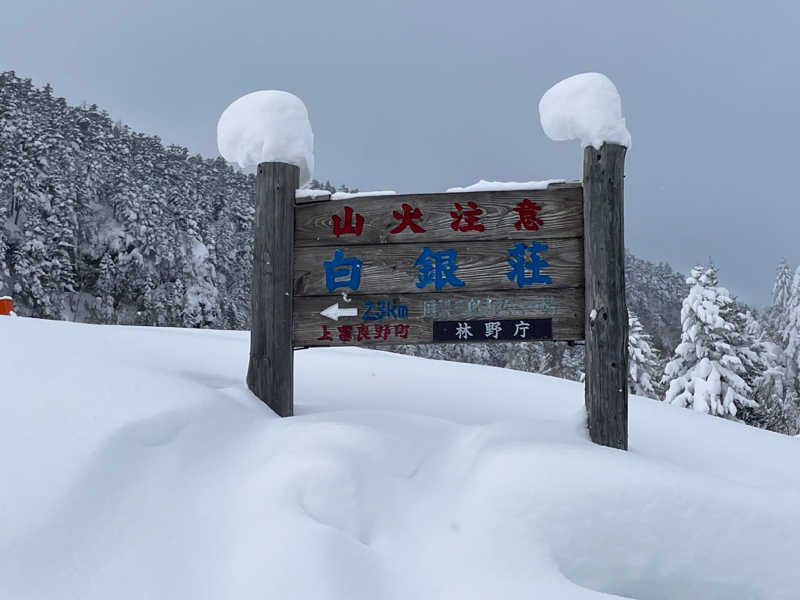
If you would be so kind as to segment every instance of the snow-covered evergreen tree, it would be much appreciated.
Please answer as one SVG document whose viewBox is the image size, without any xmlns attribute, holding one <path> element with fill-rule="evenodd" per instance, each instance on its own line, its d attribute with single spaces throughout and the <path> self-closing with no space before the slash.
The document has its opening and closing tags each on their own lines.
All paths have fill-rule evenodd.
<svg viewBox="0 0 800 600">
<path fill-rule="evenodd" d="M 740 305 L 734 300 L 732 323 L 734 327 L 730 337 L 731 342 L 735 346 L 743 367 L 743 379 L 753 390 L 758 381 L 768 369 L 775 365 L 778 359 L 775 345 L 769 342 L 764 326 L 749 309 Z"/>
<path fill-rule="evenodd" d="M 684 300 L 681 313 L 682 335 L 673 358 L 666 366 L 664 380 L 668 385 L 665 401 L 701 412 L 727 417 L 735 417 L 741 408 L 756 406 L 751 388 L 747 381 L 747 364 L 752 358 L 744 332 L 737 329 L 737 308 L 727 289 L 719 285 L 716 268 L 712 266 L 696 266 L 686 282 L 691 286 L 688 297 Z"/>
<path fill-rule="evenodd" d="M 111 323 L 115 322 L 115 313 L 114 298 L 116 294 L 117 270 L 116 264 L 109 253 L 105 253 L 100 261 L 98 278 L 95 286 L 96 294 L 94 303 L 89 312 L 94 320 L 99 323 Z"/>
<path fill-rule="evenodd" d="M 658 381 L 660 367 L 658 355 L 652 344 L 652 339 L 644 329 L 636 314 L 630 310 L 628 314 L 629 330 L 628 344 L 629 362 L 629 375 L 628 379 L 629 391 L 633 394 L 654 398 L 658 396 L 653 380 Z"/>
<path fill-rule="evenodd" d="M 795 387 L 787 377 L 785 366 L 776 360 L 753 383 L 754 396 L 759 404 L 755 407 L 745 410 L 741 415 L 743 420 L 747 423 L 758 427 L 785 434 L 796 435 L 800 434 L 800 402 Z"/>
<path fill-rule="evenodd" d="M 791 268 L 783 258 L 776 269 L 776 277 L 773 288 L 772 299 L 773 305 L 785 307 L 787 304 L 791 295 L 792 283 L 793 276 Z"/>
<path fill-rule="evenodd" d="M 774 319 L 777 309 L 784 313 L 791 300 L 791 273 L 784 261 L 778 269 L 774 296 L 775 304 L 767 309 L 760 318 L 741 306 L 736 314 L 736 329 L 745 332 L 746 345 L 740 355 L 745 369 L 744 379 L 752 389 L 757 406 L 744 409 L 738 416 L 747 424 L 781 433 L 795 435 L 800 432 L 800 403 L 795 382 L 787 369 L 787 355 L 779 342 L 780 336 L 774 337 Z"/>
<path fill-rule="evenodd" d="M 800 267 L 798 267 L 794 274 L 791 287 L 790 295 L 786 303 L 785 314 L 781 335 L 786 361 L 787 377 L 796 385 L 798 374 L 800 370 Z"/>
<path fill-rule="evenodd" d="M 682 302 L 689 291 L 685 281 L 686 277 L 674 272 L 669 265 L 663 263 L 657 264 L 641 259 L 626 251 L 625 260 L 626 297 L 628 308 L 636 314 L 645 329 L 652 338 L 654 347 L 662 354 L 670 354 L 680 340 L 680 317 Z"/>
<path fill-rule="evenodd" d="M 781 336 L 786 325 L 787 313 L 788 306 L 791 299 L 793 274 L 791 268 L 785 260 L 781 260 L 776 270 L 776 275 L 773 287 L 772 296 L 772 305 L 766 310 L 766 323 L 771 335 L 776 338 Z"/>
</svg>

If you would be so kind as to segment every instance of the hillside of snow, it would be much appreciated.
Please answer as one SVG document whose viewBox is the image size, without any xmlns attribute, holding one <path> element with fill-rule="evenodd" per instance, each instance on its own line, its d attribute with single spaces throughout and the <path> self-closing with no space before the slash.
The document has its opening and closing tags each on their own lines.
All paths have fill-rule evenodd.
<svg viewBox="0 0 800 600">
<path fill-rule="evenodd" d="M 497 598 L 678 600 L 793 599 L 800 598 L 800 440 L 639 398 L 631 398 L 629 453 L 591 445 L 584 430 L 583 387 L 572 382 L 502 369 L 433 361 L 361 349 L 320 349 L 295 352 L 296 418 L 279 420 L 244 387 L 250 337 L 240 332 L 100 326 L 0 317 L 0 598 L 26 599 L 440 599 Z"/>
</svg>

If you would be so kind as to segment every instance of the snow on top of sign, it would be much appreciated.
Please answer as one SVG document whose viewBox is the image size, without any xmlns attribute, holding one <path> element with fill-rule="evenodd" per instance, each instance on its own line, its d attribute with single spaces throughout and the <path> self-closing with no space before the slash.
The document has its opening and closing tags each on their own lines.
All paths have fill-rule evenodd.
<svg viewBox="0 0 800 600">
<path fill-rule="evenodd" d="M 387 190 L 363 192 L 338 192 L 332 193 L 328 190 L 310 189 L 298 189 L 296 192 L 296 198 L 317 198 L 329 196 L 333 200 L 346 200 L 354 198 L 362 197 L 381 196 L 396 195 L 396 191 Z"/>
<path fill-rule="evenodd" d="M 552 86 L 542 97 L 539 104 L 540 121 L 543 129 L 548 137 L 556 141 L 579 139 L 583 146 L 592 146 L 599 149 L 604 142 L 619 144 L 626 147 L 631 146 L 631 136 L 622 117 L 621 98 L 615 85 L 608 77 L 599 73 L 583 73 L 565 79 Z"/>
<path fill-rule="evenodd" d="M 327 196 L 331 195 L 330 191 L 322 189 L 298 189 L 295 194 L 296 198 L 315 198 Z"/>
<path fill-rule="evenodd" d="M 291 163 L 299 167 L 301 186 L 311 180 L 314 170 L 313 135 L 306 107 L 302 100 L 288 92 L 277 90 L 262 90 L 245 95 L 230 104 L 220 116 L 217 126 L 217 139 L 219 152 L 228 161 L 238 163 L 241 168 L 251 168 L 262 162 L 270 161 Z"/>
<path fill-rule="evenodd" d="M 0 300 L 13 300 L 13 298 L 9 296 L 0 296 Z"/>
<path fill-rule="evenodd" d="M 531 190 L 542 189 L 546 189 L 550 184 L 561 183 L 565 183 L 564 179 L 552 179 L 548 180 L 523 182 L 507 182 L 480 180 L 473 184 L 465 187 L 453 187 L 446 190 L 448 193 L 455 192 L 495 191 Z"/>
<path fill-rule="evenodd" d="M 380 191 L 358 192 L 349 193 L 347 192 L 337 192 L 331 195 L 331 200 L 345 200 L 353 198 L 362 197 L 379 196 L 396 195 L 396 192 L 391 190 L 384 190 Z"/>
<path fill-rule="evenodd" d="M 630 453 L 591 444 L 586 431 L 583 384 L 531 373 L 418 358 L 357 348 L 311 349 L 295 355 L 295 418 L 279 419 L 244 385 L 250 338 L 248 332 L 88 325 L 31 319 L 0 319 L 0 340 L 7 351 L 0 363 L 0 467 L 4 493 L 0 502 L 0 598 L 255 598 L 263 595 L 334 600 L 508 598 L 607 600 L 614 598 L 793 599 L 800 588 L 797 551 L 800 534 L 800 440 L 630 395 Z"/>
</svg>

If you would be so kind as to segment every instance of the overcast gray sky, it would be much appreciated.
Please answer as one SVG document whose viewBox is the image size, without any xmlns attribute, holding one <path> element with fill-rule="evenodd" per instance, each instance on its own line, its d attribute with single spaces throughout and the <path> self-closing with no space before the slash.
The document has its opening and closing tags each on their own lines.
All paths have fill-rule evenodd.
<svg viewBox="0 0 800 600">
<path fill-rule="evenodd" d="M 258 89 L 285 89 L 301 97 L 308 106 L 315 135 L 316 177 L 365 189 L 437 191 L 481 179 L 518 180 L 580 177 L 580 149 L 576 142 L 551 142 L 540 130 L 537 107 L 541 95 L 556 81 L 579 72 L 600 71 L 609 76 L 620 90 L 633 144 L 628 154 L 626 186 L 626 245 L 643 258 L 667 261 L 682 272 L 711 256 L 719 266 L 721 281 L 747 302 L 767 304 L 777 261 L 784 256 L 795 266 L 800 260 L 797 231 L 800 214 L 800 152 L 800 2 L 609 1 L 428 1 L 319 2 L 98 0 L 54 2 L 4 0 L 0 22 L 0 68 L 53 85 L 55 93 L 73 102 L 94 102 L 128 125 L 208 156 L 216 156 L 216 122 L 223 109 L 239 96 Z"/>
</svg>

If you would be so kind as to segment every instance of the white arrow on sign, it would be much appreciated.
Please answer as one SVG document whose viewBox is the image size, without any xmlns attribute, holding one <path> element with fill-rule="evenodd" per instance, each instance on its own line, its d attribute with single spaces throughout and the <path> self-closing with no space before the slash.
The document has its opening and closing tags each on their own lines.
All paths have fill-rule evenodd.
<svg viewBox="0 0 800 600">
<path fill-rule="evenodd" d="M 339 317 L 352 316 L 358 316 L 358 308 L 340 308 L 338 302 L 321 311 L 320 314 L 335 321 L 338 321 Z"/>
</svg>

